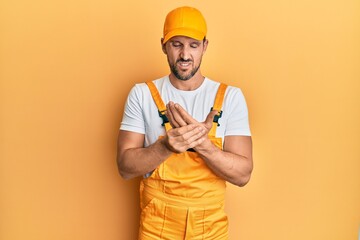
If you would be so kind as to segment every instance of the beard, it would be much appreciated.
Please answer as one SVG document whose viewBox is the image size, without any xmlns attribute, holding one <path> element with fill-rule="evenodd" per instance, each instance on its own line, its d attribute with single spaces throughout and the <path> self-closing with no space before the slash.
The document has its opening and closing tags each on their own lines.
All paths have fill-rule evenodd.
<svg viewBox="0 0 360 240">
<path fill-rule="evenodd" d="M 194 67 L 195 68 L 191 69 L 191 72 L 187 74 L 183 73 L 178 69 L 177 64 L 179 62 L 189 62 L 192 60 L 188 60 L 180 59 L 175 62 L 177 63 L 171 64 L 170 63 L 168 58 L 169 65 L 172 73 L 174 74 L 177 79 L 181 80 L 186 81 L 192 78 L 197 72 L 200 67 L 201 63 L 201 59 L 199 65 Z"/>
</svg>

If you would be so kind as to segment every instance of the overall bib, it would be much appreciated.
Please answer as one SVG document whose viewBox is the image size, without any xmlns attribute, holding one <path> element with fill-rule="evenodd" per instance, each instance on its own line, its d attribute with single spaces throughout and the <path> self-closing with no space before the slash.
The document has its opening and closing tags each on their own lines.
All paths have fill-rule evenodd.
<svg viewBox="0 0 360 240">
<path fill-rule="evenodd" d="M 139 240 L 155 240 L 159 239 L 170 240 L 187 239 L 196 240 L 200 239 L 213 240 L 228 240 L 228 222 L 227 217 L 224 211 L 225 181 L 214 174 L 207 166 L 194 150 L 190 149 L 188 151 L 178 154 L 174 153 L 154 170 L 154 171 L 148 178 L 144 178 L 140 184 L 140 200 L 141 210 L 139 236 Z M 225 91 L 227 86 L 223 84 L 220 84 L 215 100 L 213 109 L 219 112 L 214 118 L 213 125 L 208 135 L 212 142 L 218 147 L 222 149 L 222 139 L 215 137 L 216 129 L 218 125 L 218 121 L 222 113 L 221 109 Z M 159 115 L 163 120 L 166 131 L 170 130 L 171 126 L 165 115 L 166 108 L 155 85 L 151 82 L 146 82 L 159 111 Z"/>
</svg>

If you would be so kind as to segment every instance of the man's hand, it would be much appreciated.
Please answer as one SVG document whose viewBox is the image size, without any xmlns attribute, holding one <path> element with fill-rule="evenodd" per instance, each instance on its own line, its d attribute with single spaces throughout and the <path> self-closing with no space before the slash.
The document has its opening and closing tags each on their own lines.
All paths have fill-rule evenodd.
<svg viewBox="0 0 360 240">
<path fill-rule="evenodd" d="M 167 148 L 173 152 L 177 153 L 181 153 L 187 151 L 187 149 L 196 147 L 198 145 L 202 143 L 205 139 L 204 135 L 206 134 L 206 131 L 204 127 L 203 127 L 199 124 L 190 124 L 188 125 L 183 126 L 175 128 L 174 128 L 168 131 L 163 141 L 163 143 Z"/>
<path fill-rule="evenodd" d="M 166 115 L 172 127 L 176 128 L 184 126 L 191 124 L 199 124 L 199 122 L 193 118 L 190 114 L 186 112 L 186 110 L 176 103 L 174 103 L 170 101 L 167 105 L 167 110 Z M 201 123 L 207 130 L 207 132 L 209 132 L 212 126 L 213 119 L 214 117 L 218 112 L 219 111 L 213 110 L 207 116 L 205 121 Z"/>
<path fill-rule="evenodd" d="M 219 111 L 214 110 L 210 112 L 207 116 L 205 121 L 203 122 L 199 122 L 193 118 L 190 114 L 186 112 L 186 110 L 179 105 L 172 102 L 167 103 L 167 108 L 166 115 L 170 123 L 174 129 L 180 128 L 178 129 L 180 129 L 186 126 L 195 125 L 197 126 L 201 129 L 202 137 L 198 139 L 200 140 L 193 144 L 191 148 L 197 147 L 203 143 L 208 145 L 209 141 L 205 141 L 205 140 L 209 140 L 207 136 L 212 126 L 213 119 L 214 117 L 218 112 Z"/>
</svg>

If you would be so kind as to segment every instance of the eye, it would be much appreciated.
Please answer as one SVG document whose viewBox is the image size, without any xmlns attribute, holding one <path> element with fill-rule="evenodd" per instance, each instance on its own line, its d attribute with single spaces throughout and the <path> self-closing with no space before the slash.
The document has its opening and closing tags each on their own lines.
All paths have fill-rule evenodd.
<svg viewBox="0 0 360 240">
<path fill-rule="evenodd" d="M 197 43 L 194 43 L 190 44 L 191 49 L 192 48 L 196 48 L 199 47 L 199 44 Z"/>
<path fill-rule="evenodd" d="M 181 43 L 177 42 L 172 42 L 172 46 L 175 47 L 180 47 L 181 45 Z"/>
</svg>

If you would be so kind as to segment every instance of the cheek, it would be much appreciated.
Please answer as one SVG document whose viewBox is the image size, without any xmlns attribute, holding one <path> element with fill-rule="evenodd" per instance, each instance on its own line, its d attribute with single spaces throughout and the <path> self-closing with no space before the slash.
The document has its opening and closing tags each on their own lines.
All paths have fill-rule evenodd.
<svg viewBox="0 0 360 240">
<path fill-rule="evenodd" d="M 194 55 L 194 61 L 197 63 L 201 62 L 202 57 L 202 53 L 196 53 L 198 54 Z"/>
<path fill-rule="evenodd" d="M 169 58 L 171 62 L 175 62 L 180 58 L 180 54 L 179 54 L 175 52 L 170 52 L 172 53 L 168 53 L 168 58 Z"/>
<path fill-rule="evenodd" d="M 177 61 L 177 58 L 173 56 L 169 55 L 167 55 L 168 64 L 173 65 L 175 65 Z"/>
</svg>

